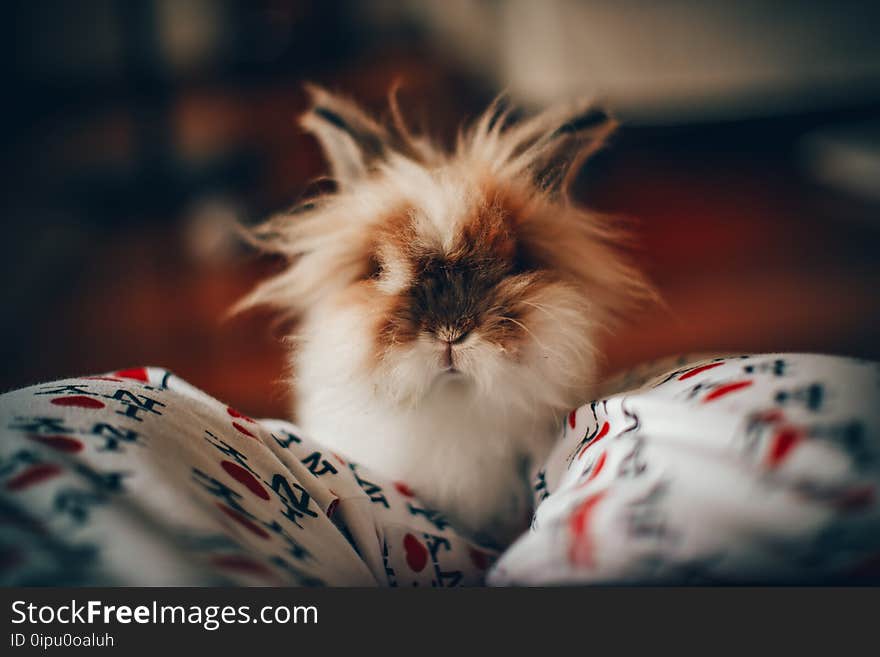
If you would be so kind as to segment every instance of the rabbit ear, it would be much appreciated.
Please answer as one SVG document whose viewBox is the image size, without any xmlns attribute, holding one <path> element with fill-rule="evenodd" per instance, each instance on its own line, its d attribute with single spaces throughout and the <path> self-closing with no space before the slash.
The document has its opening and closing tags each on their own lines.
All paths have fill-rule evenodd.
<svg viewBox="0 0 880 657">
<path fill-rule="evenodd" d="M 317 138 L 331 167 L 333 177 L 341 188 L 346 188 L 366 175 L 375 164 L 387 156 L 389 137 L 385 129 L 363 112 L 354 102 L 331 93 L 319 87 L 310 84 L 305 86 L 313 106 L 300 118 L 300 124 Z"/>
<path fill-rule="evenodd" d="M 615 130 L 618 124 L 607 112 L 586 102 L 580 102 L 569 106 L 546 111 L 511 128 L 507 135 L 515 144 L 514 148 L 518 154 L 515 158 L 516 165 L 530 172 L 536 185 L 552 193 L 567 193 L 582 164 L 605 144 L 607 139 Z"/>
</svg>

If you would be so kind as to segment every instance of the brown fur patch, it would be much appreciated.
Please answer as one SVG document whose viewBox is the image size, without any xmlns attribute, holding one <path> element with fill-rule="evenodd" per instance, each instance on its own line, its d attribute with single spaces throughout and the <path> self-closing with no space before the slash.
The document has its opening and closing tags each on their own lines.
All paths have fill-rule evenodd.
<svg viewBox="0 0 880 657">
<path fill-rule="evenodd" d="M 444 340 L 457 341 L 476 329 L 483 338 L 506 349 L 513 349 L 515 340 L 522 340 L 527 332 L 523 327 L 532 309 L 520 302 L 552 282 L 551 272 L 540 272 L 540 263 L 529 245 L 516 234 L 525 220 L 522 214 L 527 210 L 528 198 L 503 187 L 489 185 L 483 199 L 463 221 L 448 254 L 438 249 L 426 249 L 419 240 L 409 210 L 392 214 L 375 232 L 375 248 L 381 252 L 384 246 L 406 258 L 413 276 L 405 290 L 385 301 L 386 313 L 376 330 L 377 358 L 389 346 L 413 341 L 423 332 Z"/>
</svg>

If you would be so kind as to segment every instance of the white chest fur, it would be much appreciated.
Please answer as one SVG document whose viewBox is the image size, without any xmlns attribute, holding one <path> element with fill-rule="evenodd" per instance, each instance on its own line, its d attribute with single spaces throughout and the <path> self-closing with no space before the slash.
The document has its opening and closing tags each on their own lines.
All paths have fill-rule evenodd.
<svg viewBox="0 0 880 657">
<path fill-rule="evenodd" d="M 497 541 L 508 541 L 527 525 L 529 506 L 528 466 L 547 455 L 556 427 L 538 424 L 533 416 L 517 415 L 499 399 L 496 403 L 475 403 L 469 383 L 452 378 L 438 383 L 435 389 L 415 407 L 408 408 L 381 402 L 372 391 L 349 385 L 307 384 L 300 387 L 297 420 L 304 430 L 329 448 L 395 482 L 404 483 L 427 505 L 444 513 L 460 530 L 475 536 L 489 535 Z"/>
</svg>

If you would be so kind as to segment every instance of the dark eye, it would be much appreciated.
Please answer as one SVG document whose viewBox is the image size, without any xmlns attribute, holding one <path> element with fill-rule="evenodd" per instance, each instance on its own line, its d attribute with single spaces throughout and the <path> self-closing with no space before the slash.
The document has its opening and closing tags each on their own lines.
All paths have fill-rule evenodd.
<svg viewBox="0 0 880 657">
<path fill-rule="evenodd" d="M 362 277 L 362 280 L 379 279 L 384 272 L 383 265 L 375 255 L 371 255 L 368 260 L 366 265 L 365 272 Z"/>
</svg>

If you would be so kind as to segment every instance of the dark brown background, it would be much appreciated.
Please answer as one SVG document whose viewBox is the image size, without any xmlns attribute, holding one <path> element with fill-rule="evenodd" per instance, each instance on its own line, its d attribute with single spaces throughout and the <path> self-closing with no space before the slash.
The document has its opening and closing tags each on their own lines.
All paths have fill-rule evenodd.
<svg viewBox="0 0 880 657">
<path fill-rule="evenodd" d="M 426 44 L 417 30 L 403 24 L 368 30 L 350 20 L 345 3 L 283 2 L 223 3 L 233 13 L 219 55 L 193 70 L 178 71 L 158 57 L 161 34 L 150 2 L 95 3 L 10 3 L 4 7 L 13 51 L 3 150 L 5 191 L 0 388 L 7 389 L 43 380 L 146 364 L 165 365 L 194 384 L 251 414 L 284 415 L 283 350 L 264 313 L 223 321 L 229 306 L 278 263 L 263 259 L 232 240 L 204 204 L 211 200 L 248 222 L 295 202 L 324 167 L 315 144 L 298 129 L 294 118 L 305 108 L 301 84 L 306 78 L 347 92 L 381 113 L 389 83 L 403 77 L 402 106 L 448 136 L 462 119 L 476 115 L 498 88 Z M 661 121 L 625 126 L 608 151 L 586 166 L 577 194 L 589 205 L 629 217 L 638 228 L 637 258 L 656 283 L 668 305 L 645 312 L 605 341 L 605 371 L 680 351 L 819 351 L 879 358 L 880 225 L 876 204 L 820 185 L 806 175 L 798 157 L 800 138 L 819 125 L 877 117 L 877 103 L 854 102 L 845 95 L 820 111 L 805 109 L 761 117 L 666 125 Z M 88 43 L 109 11 L 117 46 L 103 59 L 86 53 L 75 65 L 45 57 L 46 43 Z"/>
</svg>

